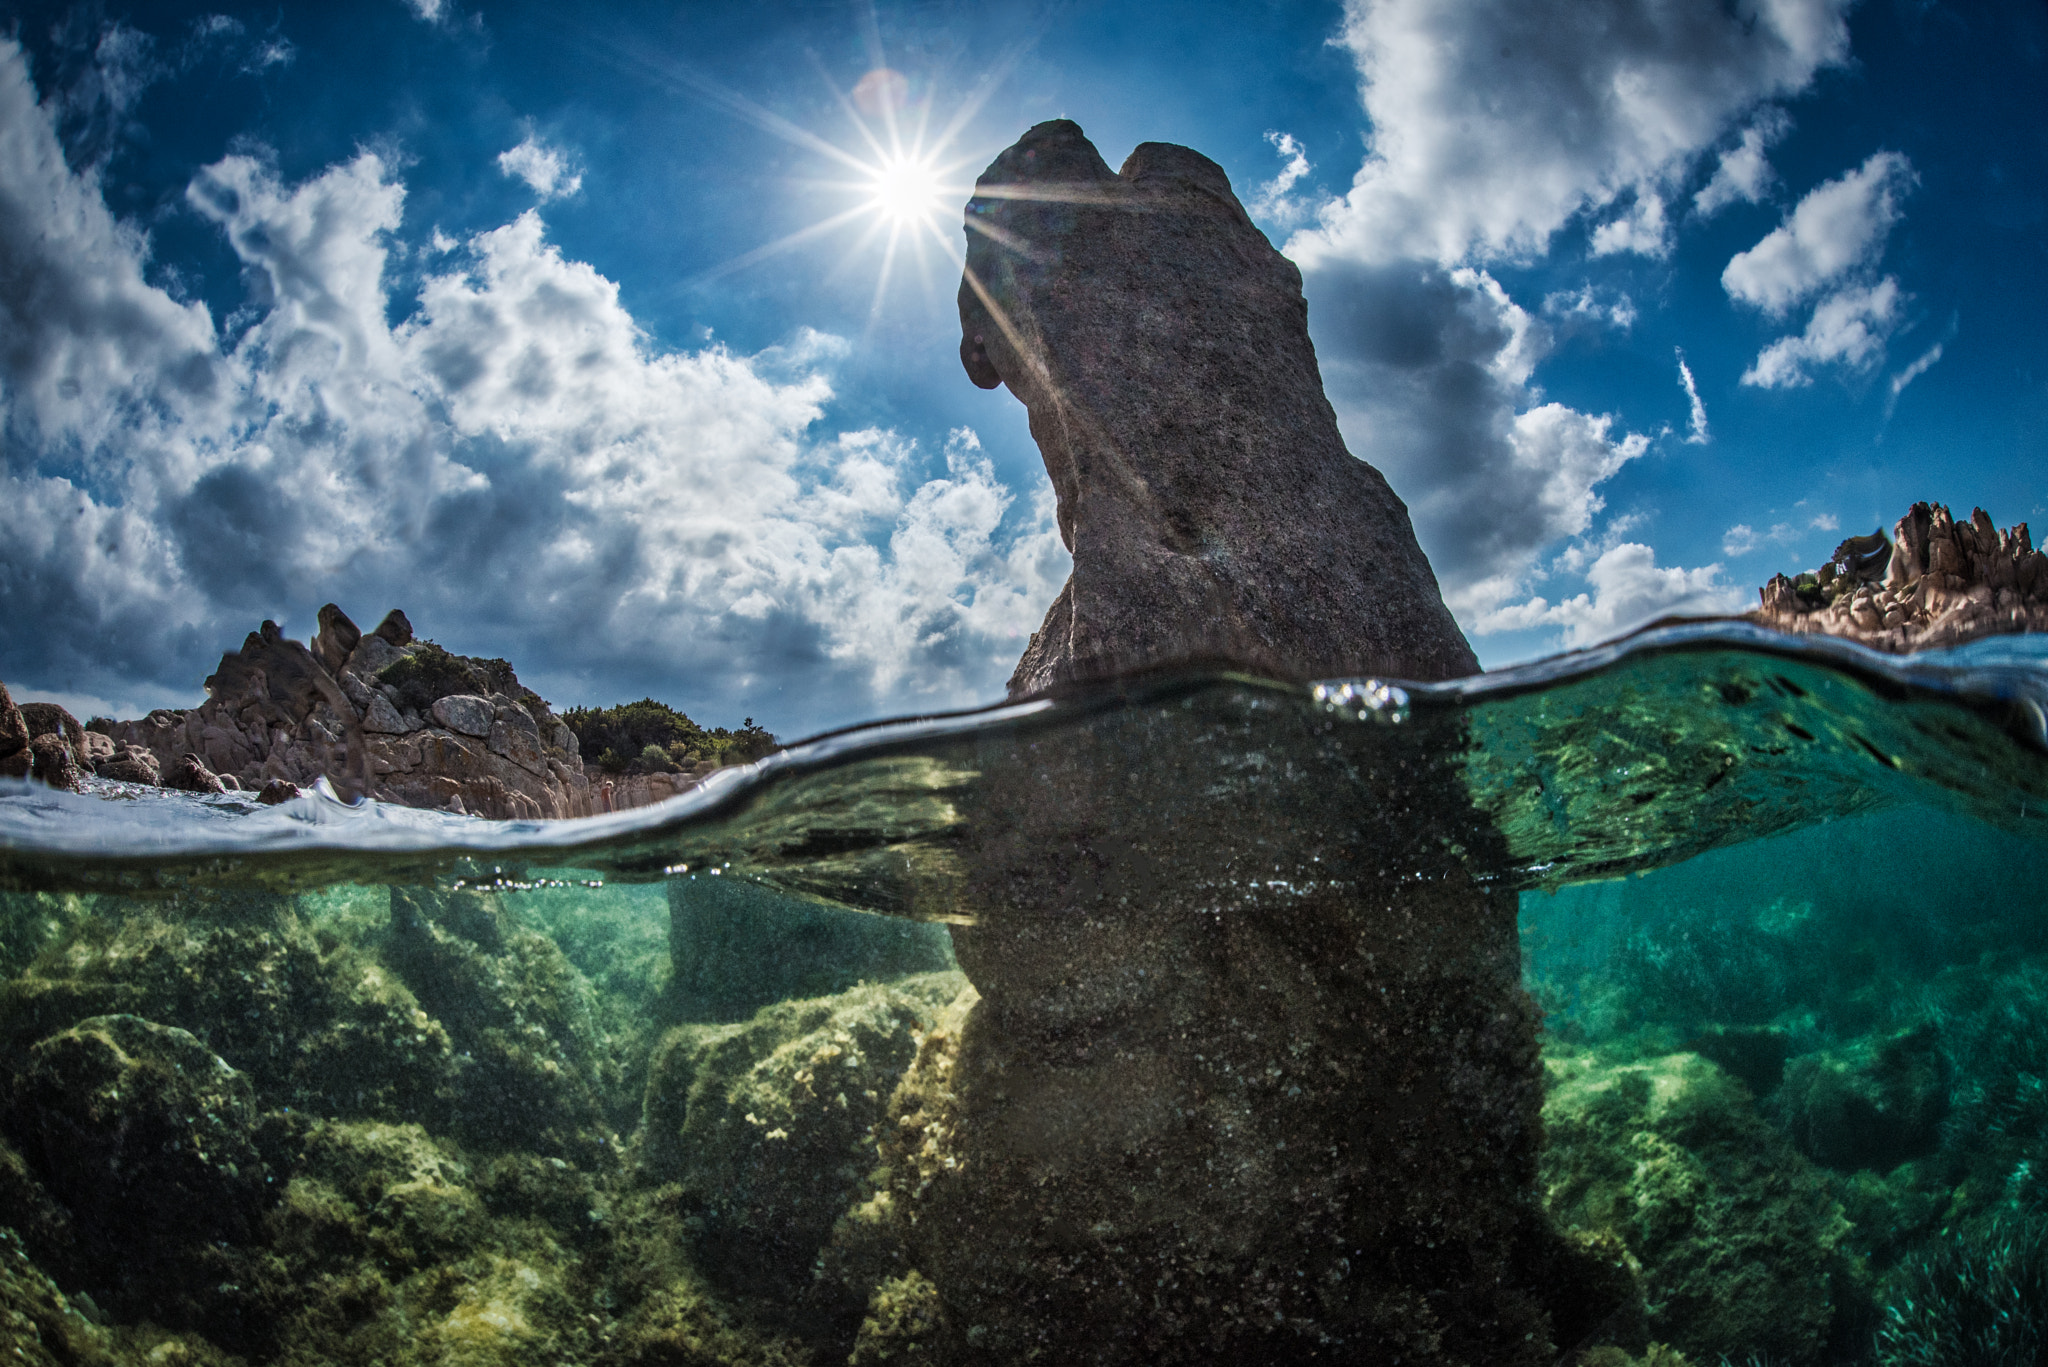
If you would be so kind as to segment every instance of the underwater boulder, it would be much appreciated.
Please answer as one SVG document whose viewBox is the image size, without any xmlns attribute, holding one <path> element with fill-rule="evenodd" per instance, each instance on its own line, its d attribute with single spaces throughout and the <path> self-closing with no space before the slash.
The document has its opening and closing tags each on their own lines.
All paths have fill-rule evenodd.
<svg viewBox="0 0 2048 1367">
<path fill-rule="evenodd" d="M 1932 1154 L 1941 1146 L 1941 1124 L 1949 1109 L 1952 1071 L 1935 1026 L 1921 1025 L 1874 1039 L 1860 1040 L 1843 1048 L 1800 1056 L 1788 1064 L 1770 1111 L 1802 1153 L 1823 1166 L 1845 1171 L 1868 1169 L 1884 1172 L 1903 1162 Z"/>
<path fill-rule="evenodd" d="M 68 923 L 24 973 L 0 986 L 0 1046 L 21 1050 L 90 1016 L 127 1012 L 186 1030 L 248 1077 L 262 1109 L 290 1108 L 322 1115 L 445 1123 L 456 1062 L 446 1033 L 388 968 L 309 924 L 297 899 L 273 894 L 213 892 L 156 901 L 96 898 L 94 918 Z"/>
<path fill-rule="evenodd" d="M 1686 1052 L 1621 1064 L 1592 1053 L 1564 1053 L 1546 1061 L 1550 1078 L 1542 1172 L 1548 1208 L 1561 1227 L 1617 1235 L 1640 1265 L 1653 1337 L 1702 1362 L 1765 1356 L 1775 1363 L 1819 1363 L 1839 1305 L 1837 1250 L 1850 1229 L 1825 1180 L 1758 1112 L 1749 1089 L 1703 1057 Z"/>
<path fill-rule="evenodd" d="M 812 1296 L 819 1256 L 878 1163 L 878 1135 L 899 1080 L 915 1056 L 922 1033 L 967 984 L 950 971 L 862 986 L 832 997 L 776 1003 L 739 1025 L 678 1027 L 663 1038 L 649 1067 L 644 1125 L 635 1150 L 643 1183 L 676 1183 L 693 1258 L 711 1280 L 729 1294 L 796 1305 Z M 856 1320 L 871 1287 L 857 1284 L 850 1305 L 819 1307 Z"/>
<path fill-rule="evenodd" d="M 1402 504 L 1377 470 L 1345 449 L 1310 340 L 1299 272 L 1250 221 L 1219 165 L 1187 147 L 1144 142 L 1113 172 L 1076 124 L 1063 119 L 1037 124 L 986 168 L 967 207 L 967 258 L 959 295 L 962 364 L 979 387 L 1005 385 L 1024 403 L 1056 495 L 1059 531 L 1074 557 L 1072 572 L 1010 679 L 1013 698 L 1072 681 L 1191 659 L 1224 659 L 1291 678 L 1371 674 L 1428 681 L 1478 672 L 1477 661 L 1449 613 Z"/>
<path fill-rule="evenodd" d="M 104 1332 L 75 1306 L 31 1258 L 12 1229 L 0 1228 L 0 1359 L 24 1367 L 115 1367 L 117 1360 Z"/>
<path fill-rule="evenodd" d="M 252 1243 L 266 1198 L 266 1171 L 253 1139 L 257 1113 L 249 1081 L 187 1032 L 128 1014 L 90 1018 L 35 1045 L 17 1065 L 0 1102 L 0 1127 L 71 1221 L 71 1268 L 80 1283 L 121 1318 L 146 1318 L 173 1325 L 203 1325 L 234 1339 L 242 1269 L 233 1251 Z"/>
<path fill-rule="evenodd" d="M 608 1163 L 615 1154 L 602 1096 L 607 1059 L 595 1020 L 590 985 L 551 939 L 513 923 L 495 895 L 465 890 L 392 888 L 390 924 L 379 945 L 381 957 L 444 1031 L 454 1054 L 454 1073 L 449 1086 L 452 1132 L 465 1143 L 491 1150 L 525 1149 L 586 1164 Z"/>
</svg>

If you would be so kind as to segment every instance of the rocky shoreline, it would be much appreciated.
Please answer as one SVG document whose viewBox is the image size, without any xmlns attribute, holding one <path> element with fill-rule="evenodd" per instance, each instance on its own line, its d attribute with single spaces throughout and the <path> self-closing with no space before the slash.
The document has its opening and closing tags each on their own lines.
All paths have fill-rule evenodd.
<svg viewBox="0 0 2048 1367">
<path fill-rule="evenodd" d="M 1918 502 L 1898 521 L 1889 540 L 1879 531 L 1844 541 L 1818 570 L 1791 577 L 1780 573 L 1759 590 L 1760 606 L 1750 617 L 1759 623 L 1788 633 L 1834 635 L 1892 654 L 1951 647 L 1990 635 L 2048 631 L 2048 557 L 2034 547 L 2026 522 L 2000 532 L 1984 509 L 1976 508 L 1968 521 L 1957 521 L 1945 505 Z"/>
<path fill-rule="evenodd" d="M 14 704 L 0 684 L 0 777 L 32 777 L 75 791 L 86 777 L 196 792 L 251 791 L 267 802 L 285 801 L 322 778 L 381 801 L 497 819 L 558 819 L 651 805 L 687 789 L 717 765 L 708 761 L 676 773 L 606 773 L 586 768 L 574 730 L 502 660 L 456 655 L 416 636 L 403 610 L 394 609 L 367 634 L 332 603 L 319 610 L 319 631 L 307 645 L 289 639 L 268 620 L 206 680 L 207 701 L 192 709 L 159 709 L 134 720 L 95 719 L 87 726 L 53 703 Z"/>
</svg>

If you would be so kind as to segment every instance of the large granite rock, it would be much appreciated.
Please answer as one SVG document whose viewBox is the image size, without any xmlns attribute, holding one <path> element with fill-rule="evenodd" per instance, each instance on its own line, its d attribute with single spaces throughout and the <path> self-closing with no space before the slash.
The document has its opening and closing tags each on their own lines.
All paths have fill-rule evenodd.
<svg viewBox="0 0 2048 1367">
<path fill-rule="evenodd" d="M 1544 1367 L 1595 1343 L 1630 1298 L 1609 1263 L 1555 1233 L 1536 1198 L 1541 1090 L 1534 1007 L 1521 987 L 1515 897 L 1472 873 L 1506 854 L 1459 779 L 1460 721 L 1412 719 L 1441 733 L 1395 764 L 1372 726 L 1311 727 L 1247 691 L 1100 712 L 1052 747 L 983 745 L 959 853 L 968 867 L 955 956 L 979 995 L 929 1037 L 901 1090 L 887 1154 L 904 1247 L 926 1293 L 937 1361 L 1144 1363 L 1358 1361 Z M 1293 677 L 1367 672 L 1436 679 L 1475 669 L 1396 497 L 1339 439 L 1309 344 L 1298 274 L 1252 227 L 1215 164 L 1186 149 L 1148 143 L 1113 175 L 1071 122 L 1037 126 L 989 168 L 970 207 L 962 357 L 977 384 L 1007 383 L 1027 404 L 1076 560 L 1072 578 L 1012 678 L 1012 693 L 1204 656 Z"/>
<path fill-rule="evenodd" d="M 1014 697 L 1066 682 L 1187 659 L 1221 659 L 1293 678 L 1364 674 L 1431 680 L 1477 672 L 1476 659 L 1450 616 L 1401 502 L 1376 470 L 1348 453 L 1322 388 L 1298 272 L 1251 223 L 1217 164 L 1187 148 L 1147 142 L 1113 173 L 1075 123 L 1061 119 L 1036 126 L 987 168 L 967 209 L 968 255 L 960 297 L 963 363 L 978 386 L 1007 385 L 1025 404 L 1057 496 L 1060 531 L 1074 557 L 1073 573 L 1018 665 L 1009 687 Z"/>
<path fill-rule="evenodd" d="M 1887 541 L 1881 530 L 1844 541 L 1818 571 L 1789 577 L 1780 573 L 1759 590 L 1760 607 L 1750 616 L 1761 624 L 1791 633 L 1839 635 L 1870 647 L 1896 653 L 1950 647 L 1989 635 L 2048 631 L 2048 557 L 2034 547 L 2026 522 L 2000 532 L 1984 509 L 1975 509 L 1969 521 L 1957 522 L 1946 505 L 1923 503 L 1914 503 Z"/>
</svg>

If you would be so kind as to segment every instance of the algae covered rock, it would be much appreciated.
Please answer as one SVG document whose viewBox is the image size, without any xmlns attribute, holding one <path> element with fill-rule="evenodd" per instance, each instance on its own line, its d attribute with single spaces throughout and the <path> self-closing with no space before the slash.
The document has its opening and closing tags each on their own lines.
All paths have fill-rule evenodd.
<svg viewBox="0 0 2048 1367">
<path fill-rule="evenodd" d="M 445 1031 L 456 1054 L 451 1125 L 461 1139 L 490 1148 L 525 1148 L 541 1154 L 592 1160 L 611 1143 L 600 1093 L 603 1055 L 588 985 L 551 939 L 515 923 L 494 895 L 468 891 L 394 888 L 390 930 L 381 945 L 382 956 Z"/>
<path fill-rule="evenodd" d="M 90 1016 L 127 1012 L 188 1031 L 248 1077 L 263 1109 L 288 1106 L 321 1114 L 430 1121 L 447 1111 L 456 1064 L 445 1029 L 426 1015 L 402 981 L 380 963 L 315 928 L 295 898 L 251 893 L 183 897 L 146 902 L 100 897 L 94 918 L 73 920 L 46 945 L 48 952 L 0 989 L 0 1045 L 21 1050 Z"/>
<path fill-rule="evenodd" d="M 0 1227 L 0 1360 L 28 1367 L 112 1367 L 115 1362 L 103 1331 L 69 1302 L 53 1281 L 34 1263 L 13 1231 Z"/>
<path fill-rule="evenodd" d="M 1640 1265 L 1652 1336 L 1701 1361 L 1759 1353 L 1793 1364 L 1819 1361 L 1839 1304 L 1836 1250 L 1850 1229 L 1822 1176 L 1759 1114 L 1748 1088 L 1697 1054 L 1681 1053 L 1629 1063 L 1612 1063 L 1586 1053 L 1548 1059 L 1550 1089 L 1544 1113 L 1548 1139 L 1541 1170 L 1549 1211 L 1561 1227 L 1617 1235 Z"/>
<path fill-rule="evenodd" d="M 69 1220 L 71 1247 L 53 1252 L 63 1272 L 125 1318 L 146 1318 L 173 1325 L 205 1325 L 234 1339 L 243 1264 L 231 1252 L 252 1243 L 266 1198 L 266 1171 L 253 1139 L 257 1115 L 249 1081 L 187 1032 L 129 1015 L 92 1017 L 37 1044 L 17 1063 L 0 1106 L 0 1128 Z"/>
<path fill-rule="evenodd" d="M 736 1294 L 789 1301 L 809 1292 L 813 1265 L 878 1161 L 877 1143 L 892 1095 L 938 1011 L 966 986 L 958 973 L 940 973 L 862 987 L 833 997 L 778 1003 L 741 1025 L 680 1027 L 664 1038 L 650 1067 L 640 1161 L 647 1180 L 678 1184 L 691 1252 L 715 1283 Z"/>
<path fill-rule="evenodd" d="M 1925 1025 L 1879 1037 L 1861 1039 L 1839 1049 L 1802 1056 L 1790 1062 L 1771 1110 L 1802 1153 L 1824 1166 L 1843 1170 L 1870 1169 L 1884 1172 L 1907 1160 L 1931 1155 L 1941 1144 L 1941 1124 L 1949 1109 L 1951 1070 L 1934 1027 Z"/>
</svg>

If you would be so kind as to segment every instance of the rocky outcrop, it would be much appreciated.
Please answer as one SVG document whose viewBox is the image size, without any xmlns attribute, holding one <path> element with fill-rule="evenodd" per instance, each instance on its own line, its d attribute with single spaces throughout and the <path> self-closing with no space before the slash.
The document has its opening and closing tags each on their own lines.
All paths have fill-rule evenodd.
<svg viewBox="0 0 2048 1367">
<path fill-rule="evenodd" d="M 87 736 L 80 724 L 63 707 L 48 703 L 26 703 L 16 706 L 0 685 L 0 777 L 33 777 L 53 787 L 76 790 L 91 764 L 89 756 L 98 752 L 86 744 Z"/>
<path fill-rule="evenodd" d="M 1440 732 L 1408 751 L 1429 761 L 1393 766 L 1362 732 L 1304 734 L 1248 697 L 1106 713 L 1048 746 L 983 747 L 965 817 L 956 959 L 979 996 L 931 1035 L 902 1087 L 891 1192 L 935 1361 L 1142 1363 L 1401 1361 L 1415 1367 L 1547 1367 L 1603 1340 L 1631 1295 L 1610 1256 L 1570 1243 L 1549 1226 L 1536 1195 L 1541 1093 L 1535 1009 L 1521 986 L 1514 894 L 1474 881 L 1501 844 L 1454 770 L 1466 740 L 1454 717 L 1412 721 Z M 970 206 L 962 359 L 979 385 L 1008 384 L 1024 402 L 1051 476 L 1075 571 L 1010 681 L 1013 694 L 1179 660 L 1223 659 L 1283 677 L 1376 672 L 1432 680 L 1476 670 L 1396 497 L 1342 446 L 1309 343 L 1298 274 L 1249 223 L 1217 166 L 1183 147 L 1141 145 L 1116 175 L 1070 122 L 1037 126 L 987 171 Z M 1213 737 L 1289 762 L 1217 771 Z"/>
<path fill-rule="evenodd" d="M 2026 522 L 2000 532 L 1984 509 L 1975 509 L 1967 522 L 1956 522 L 1946 505 L 1915 503 L 1886 540 L 1881 530 L 1844 541 L 1819 570 L 1790 577 L 1780 573 L 1759 590 L 1761 604 L 1751 619 L 1780 631 L 1841 636 L 1871 648 L 1897 653 L 1957 646 L 1985 636 L 2048 630 L 2048 557 L 2034 548 Z"/>
<path fill-rule="evenodd" d="M 1066 682 L 1185 659 L 1220 659 L 1291 677 L 1369 674 L 1431 680 L 1478 672 L 1475 658 L 1449 614 L 1402 504 L 1376 470 L 1348 453 L 1323 390 L 1297 271 L 1251 223 L 1217 164 L 1186 147 L 1144 143 L 1113 173 L 1075 123 L 1040 123 L 987 168 L 967 209 L 968 254 L 960 298 L 963 364 L 978 386 L 1006 385 L 1025 403 L 1057 497 L 1060 532 L 1075 558 L 1072 574 L 1017 667 L 1009 688 L 1014 697 Z"/>
<path fill-rule="evenodd" d="M 362 633 L 338 607 L 330 603 L 319 611 L 319 630 L 309 647 L 287 639 L 268 621 L 206 681 L 209 701 L 187 712 L 161 709 L 131 722 L 97 723 L 116 750 L 100 771 L 105 776 L 214 790 L 207 778 L 256 791 L 275 783 L 306 786 L 323 776 L 386 801 L 505 819 L 579 816 L 595 811 L 573 733 L 504 661 L 458 656 L 415 636 L 404 613 L 393 609 L 372 633 Z M 144 778 L 153 759 L 158 777 Z"/>
<path fill-rule="evenodd" d="M 18 706 L 13 702 L 4 685 L 0 683 L 0 777 L 24 778 L 29 776 L 34 761 L 28 745 L 32 739 Z"/>
</svg>

